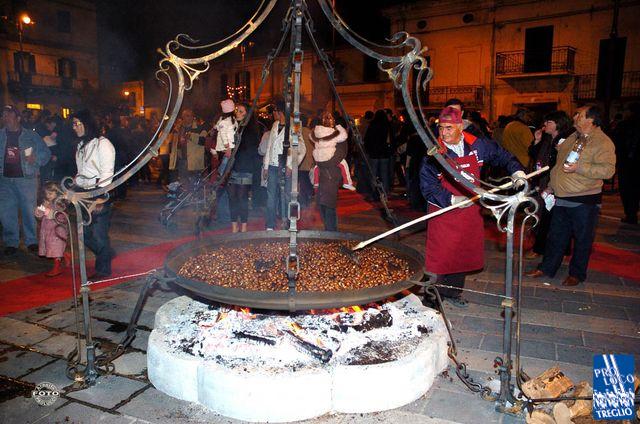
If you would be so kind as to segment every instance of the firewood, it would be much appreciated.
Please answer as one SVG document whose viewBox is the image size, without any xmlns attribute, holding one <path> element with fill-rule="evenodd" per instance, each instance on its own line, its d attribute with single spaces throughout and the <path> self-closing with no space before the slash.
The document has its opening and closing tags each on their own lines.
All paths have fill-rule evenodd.
<svg viewBox="0 0 640 424">
<path fill-rule="evenodd" d="M 551 367 L 537 377 L 524 383 L 522 386 L 524 393 L 530 398 L 556 398 L 565 392 L 573 386 L 572 381 L 562 373 L 558 367 Z"/>
<path fill-rule="evenodd" d="M 592 405 L 592 401 L 586 400 L 578 400 L 569 408 L 571 413 L 571 418 L 579 417 L 584 416 L 591 414 Z M 584 396 L 590 396 L 594 393 L 589 383 L 585 381 L 582 381 L 576 385 L 574 394 L 579 397 Z"/>
<path fill-rule="evenodd" d="M 569 409 L 566 404 L 560 402 L 555 405 L 553 409 L 553 415 L 555 420 L 557 424 L 574 424 L 571 420 L 571 413 Z"/>
<path fill-rule="evenodd" d="M 526 424 L 556 424 L 554 418 L 542 411 L 538 410 L 534 410 L 531 415 L 526 414 Z"/>
</svg>

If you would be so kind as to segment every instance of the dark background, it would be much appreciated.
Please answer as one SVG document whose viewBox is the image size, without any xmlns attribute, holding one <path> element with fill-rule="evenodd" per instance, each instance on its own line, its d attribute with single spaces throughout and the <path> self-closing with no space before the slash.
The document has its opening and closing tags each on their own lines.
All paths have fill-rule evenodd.
<svg viewBox="0 0 640 424">
<path fill-rule="evenodd" d="M 98 36 L 101 79 L 107 85 L 118 82 L 145 79 L 154 73 L 161 57 L 157 51 L 178 34 L 184 33 L 200 40 L 202 44 L 219 40 L 234 32 L 245 23 L 258 7 L 259 0 L 225 0 L 205 1 L 185 0 L 181 1 L 169 0 L 97 0 Z M 373 41 L 380 41 L 389 36 L 390 22 L 380 14 L 382 7 L 404 2 L 397 0 L 336 0 L 336 7 L 339 13 L 354 30 Z M 248 56 L 265 56 L 281 37 L 281 22 L 290 3 L 288 0 L 280 0 L 266 21 L 248 39 L 256 44 L 246 52 Z M 308 4 L 315 24 L 319 44 L 327 50 L 332 48 L 331 26 L 314 0 L 309 0 Z M 336 46 L 346 44 L 337 34 Z"/>
</svg>

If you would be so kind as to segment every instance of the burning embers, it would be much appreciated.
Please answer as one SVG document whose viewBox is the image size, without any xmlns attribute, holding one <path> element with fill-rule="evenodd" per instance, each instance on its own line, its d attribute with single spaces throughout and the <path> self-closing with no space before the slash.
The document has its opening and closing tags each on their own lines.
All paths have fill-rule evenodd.
<svg viewBox="0 0 640 424">
<path fill-rule="evenodd" d="M 415 295 L 409 294 L 404 298 L 379 305 L 318 311 L 314 313 L 290 315 L 275 313 L 264 314 L 245 309 L 208 306 L 187 297 L 173 299 L 157 310 L 155 327 L 149 338 L 147 354 L 149 379 L 157 389 L 173 397 L 199 403 L 224 416 L 255 422 L 288 422 L 320 416 L 327 413 L 362 413 L 396 408 L 414 401 L 427 391 L 436 377 L 447 365 L 447 334 L 441 315 L 423 306 Z M 375 381 L 377 384 L 362 384 L 354 391 L 353 381 Z"/>
<path fill-rule="evenodd" d="M 286 365 L 295 368 L 321 363 L 360 364 L 358 365 L 381 363 L 397 359 L 403 356 L 429 334 L 434 323 L 430 320 L 417 314 L 417 306 L 423 307 L 414 295 L 410 295 L 401 300 L 387 303 L 381 306 L 364 308 L 356 307 L 330 311 L 313 311 L 316 313 L 294 315 L 253 313 L 245 308 L 211 307 L 195 301 L 190 301 L 189 309 L 178 320 L 165 327 L 165 338 L 174 349 L 198 357 L 222 362 L 230 366 L 250 366 L 263 367 Z"/>
<path fill-rule="evenodd" d="M 411 274 L 408 261 L 397 256 L 391 251 L 377 247 L 372 247 L 354 254 L 355 258 L 344 253 L 347 242 L 332 242 L 304 241 L 299 245 L 300 271 L 297 282 L 297 290 L 326 292 L 362 289 L 389 284 L 409 278 Z M 226 246 L 188 259 L 178 271 L 180 276 L 217 285 L 259 291 L 287 291 L 287 278 L 285 273 L 284 258 L 288 258 L 289 248 L 285 243 L 256 241 L 242 246 Z"/>
</svg>

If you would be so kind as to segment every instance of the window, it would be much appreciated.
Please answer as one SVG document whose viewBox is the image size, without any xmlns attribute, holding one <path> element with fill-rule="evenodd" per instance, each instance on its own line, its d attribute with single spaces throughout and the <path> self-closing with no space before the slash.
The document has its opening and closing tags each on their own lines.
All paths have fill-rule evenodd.
<svg viewBox="0 0 640 424">
<path fill-rule="evenodd" d="M 524 73 L 543 72 L 547 72 L 551 71 L 553 43 L 553 26 L 543 26 L 539 27 L 527 28 L 525 34 Z"/>
<path fill-rule="evenodd" d="M 71 15 L 69 11 L 61 10 L 57 10 L 57 29 L 59 32 L 70 33 L 71 31 Z"/>
<path fill-rule="evenodd" d="M 26 106 L 27 109 L 34 110 L 42 110 L 43 108 L 42 104 L 39 104 L 27 103 Z"/>
<path fill-rule="evenodd" d="M 21 74 L 35 74 L 36 72 L 35 56 L 28 52 L 14 52 L 14 69 L 16 73 Z"/>
<path fill-rule="evenodd" d="M 75 61 L 67 58 L 59 58 L 58 61 L 58 76 L 69 79 L 75 79 L 77 76 L 77 67 Z"/>
<path fill-rule="evenodd" d="M 69 117 L 71 112 L 69 108 L 64 108 L 64 107 L 61 109 L 62 117 L 65 119 Z"/>
</svg>

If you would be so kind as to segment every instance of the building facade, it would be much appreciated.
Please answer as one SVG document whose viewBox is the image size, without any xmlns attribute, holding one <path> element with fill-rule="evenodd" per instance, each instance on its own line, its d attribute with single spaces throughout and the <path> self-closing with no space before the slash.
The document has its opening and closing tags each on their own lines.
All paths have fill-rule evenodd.
<svg viewBox="0 0 640 424">
<path fill-rule="evenodd" d="M 47 110 L 65 117 L 74 108 L 85 102 L 98 87 L 98 69 L 96 12 L 94 3 L 87 0 L 29 0 L 22 9 L 15 6 L 16 2 L 5 1 L 0 3 L 3 19 L 0 34 L 0 96 L 3 103 L 11 103 L 20 108 Z"/>
<path fill-rule="evenodd" d="M 392 32 L 406 31 L 418 37 L 428 49 L 427 56 L 434 73 L 427 95 L 430 107 L 441 107 L 446 98 L 457 97 L 492 120 L 501 115 L 508 115 L 523 107 L 542 113 L 558 109 L 572 112 L 578 104 L 590 101 L 600 102 L 613 114 L 621 109 L 624 103 L 640 99 L 640 2 L 636 0 L 555 0 L 498 0 L 462 1 L 437 0 L 418 2 L 388 9 L 387 13 L 392 20 Z"/>
</svg>

